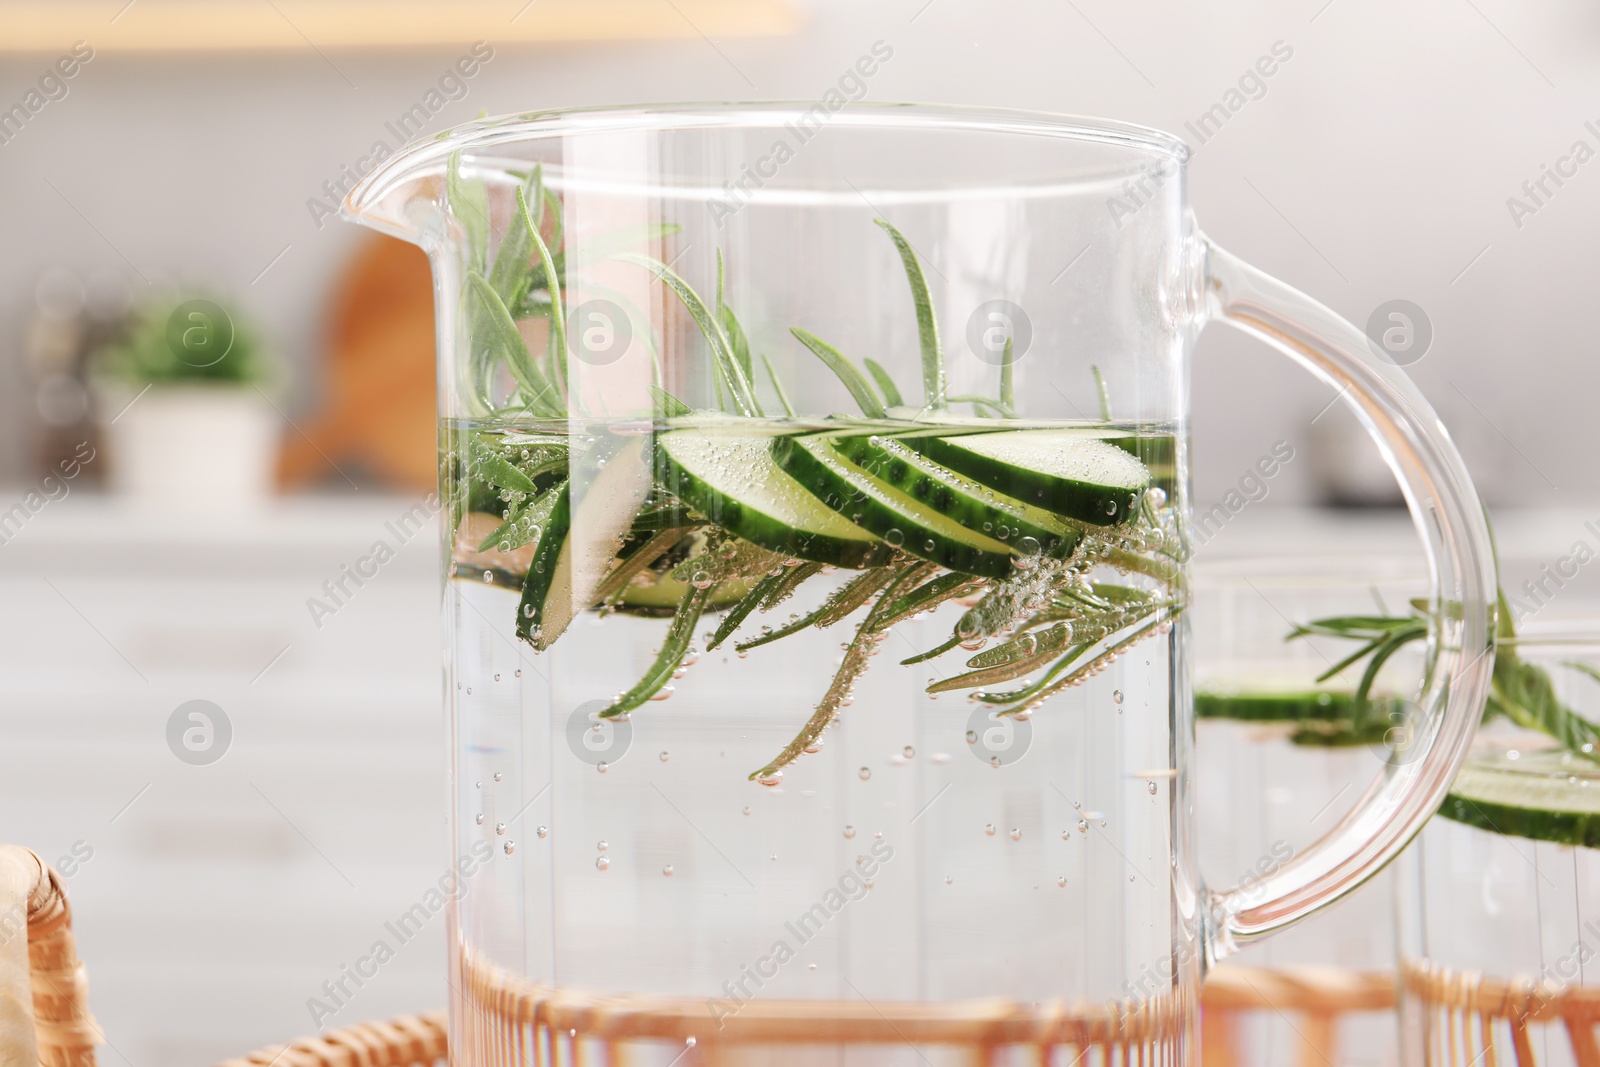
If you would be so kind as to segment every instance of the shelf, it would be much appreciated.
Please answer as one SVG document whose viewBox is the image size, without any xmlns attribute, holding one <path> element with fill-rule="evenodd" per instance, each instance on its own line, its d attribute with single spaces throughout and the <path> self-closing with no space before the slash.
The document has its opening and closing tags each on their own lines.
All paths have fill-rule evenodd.
<svg viewBox="0 0 1600 1067">
<path fill-rule="evenodd" d="M 521 0 L 471 0 L 459 3 L 427 3 L 416 0 L 272 0 L 260 3 L 177 0 L 116 0 L 73 3 L 26 1 L 0 4 L 0 53 L 51 53 L 65 51 L 74 41 L 86 41 L 99 52 L 151 52 L 398 49 L 467 44 L 481 40 L 497 46 L 595 41 L 711 37 L 777 36 L 793 32 L 799 25 L 798 12 L 789 0 Z"/>
</svg>

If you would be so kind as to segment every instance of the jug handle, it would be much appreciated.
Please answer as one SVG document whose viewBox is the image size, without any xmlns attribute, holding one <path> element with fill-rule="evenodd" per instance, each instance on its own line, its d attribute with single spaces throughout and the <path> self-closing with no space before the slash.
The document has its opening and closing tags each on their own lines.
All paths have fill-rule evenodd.
<svg viewBox="0 0 1600 1067">
<path fill-rule="evenodd" d="M 1277 348 L 1336 389 L 1371 434 L 1396 477 L 1423 542 L 1431 582 L 1429 655 L 1416 724 L 1351 811 L 1322 838 L 1260 879 L 1208 894 L 1207 962 L 1216 962 L 1243 944 L 1286 927 L 1359 886 L 1400 853 L 1440 805 L 1469 748 L 1485 704 L 1493 662 L 1498 577 L 1483 508 L 1455 444 L 1419 389 L 1399 367 L 1380 357 L 1361 330 L 1320 303 L 1256 269 L 1196 233 L 1197 272 L 1205 317 L 1221 319 Z"/>
</svg>

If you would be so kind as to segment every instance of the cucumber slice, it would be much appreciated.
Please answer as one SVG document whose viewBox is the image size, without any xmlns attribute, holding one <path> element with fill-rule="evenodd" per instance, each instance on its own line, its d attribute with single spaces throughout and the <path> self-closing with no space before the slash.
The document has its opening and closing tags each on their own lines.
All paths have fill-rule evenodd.
<svg viewBox="0 0 1600 1067">
<path fill-rule="evenodd" d="M 1459 773 L 1438 813 L 1445 818 L 1494 833 L 1591 848 L 1600 848 L 1600 764 L 1562 750 L 1524 753 L 1514 761 L 1501 756 L 1468 760 Z"/>
<path fill-rule="evenodd" d="M 1150 473 L 1137 457 L 1100 437 L 1060 430 L 1017 430 L 949 436 L 912 434 L 901 439 L 932 460 L 1015 499 L 1091 525 L 1112 526 L 1127 521 L 1151 481 Z"/>
<path fill-rule="evenodd" d="M 1363 720 L 1388 723 L 1389 712 L 1402 710 L 1405 702 L 1393 696 L 1373 696 L 1365 711 L 1359 711 L 1354 694 L 1347 692 L 1306 690 L 1293 692 L 1195 692 L 1194 703 L 1197 718 L 1269 723 L 1354 723 L 1359 715 Z"/>
<path fill-rule="evenodd" d="M 1014 546 L 1031 536 L 1046 553 L 1059 556 L 1069 554 L 1082 537 L 1080 531 L 1061 522 L 1051 513 L 1000 494 L 930 460 L 895 437 L 884 435 L 841 434 L 833 436 L 833 443 L 839 454 L 879 481 L 957 521 L 968 530 L 978 531 Z"/>
<path fill-rule="evenodd" d="M 631 586 L 623 592 L 616 605 L 618 610 L 640 615 L 670 617 L 683 600 L 694 588 L 689 584 L 664 575 L 654 583 Z M 715 611 L 736 603 L 751 591 L 753 583 L 746 579 L 735 578 L 721 584 L 706 602 L 705 611 Z"/>
<path fill-rule="evenodd" d="M 651 485 L 646 437 L 630 437 L 614 447 L 595 448 L 584 457 L 582 469 L 560 491 L 525 577 L 517 620 L 517 634 L 542 652 L 558 638 L 577 613 L 590 605 Z M 583 496 L 574 503 L 573 483 L 578 485 Z"/>
<path fill-rule="evenodd" d="M 1171 497 L 1175 494 L 1177 453 L 1177 437 L 1170 434 L 1149 436 L 1126 434 L 1120 434 L 1104 438 L 1109 442 L 1137 457 L 1151 474 L 1151 484 L 1162 489 Z"/>
<path fill-rule="evenodd" d="M 824 433 L 798 437 L 783 437 L 772 440 L 772 454 L 778 465 L 828 507 L 856 525 L 915 556 L 956 571 L 988 577 L 1005 578 L 1013 572 L 1014 551 L 1009 545 L 967 528 L 954 519 L 869 475 L 838 452 L 834 435 Z"/>
<path fill-rule="evenodd" d="M 658 438 L 658 466 L 664 487 L 706 515 L 714 523 L 763 548 L 816 562 L 856 569 L 887 563 L 892 552 L 877 538 L 829 510 L 774 462 L 769 447 L 773 435 L 715 425 L 667 431 Z"/>
</svg>

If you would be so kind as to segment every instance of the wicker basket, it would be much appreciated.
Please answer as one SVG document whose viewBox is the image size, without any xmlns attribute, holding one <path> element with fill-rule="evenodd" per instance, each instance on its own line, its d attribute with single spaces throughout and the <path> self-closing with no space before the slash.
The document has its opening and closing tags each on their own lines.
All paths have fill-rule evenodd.
<svg viewBox="0 0 1600 1067">
<path fill-rule="evenodd" d="M 0 1064 L 40 1064 L 44 1067 L 95 1067 L 95 1047 L 103 1041 L 98 1025 L 88 1011 L 86 971 L 77 956 L 68 903 L 59 876 L 32 851 L 12 846 L 0 846 L 0 967 Z"/>
<path fill-rule="evenodd" d="M 1529 1033 L 1534 1026 L 1561 1025 L 1579 1067 L 1600 1067 L 1600 1045 L 1595 1036 L 1600 1020 L 1600 988 L 1573 986 L 1558 989 L 1532 980 L 1507 980 L 1468 971 L 1454 971 L 1428 961 L 1403 960 L 1400 979 L 1410 1007 L 1415 1007 L 1423 1067 L 1447 1067 L 1479 1063 L 1537 1067 L 1539 1062 Z"/>
<path fill-rule="evenodd" d="M 8 1067 L 94 1067 L 102 1033 L 88 1010 L 85 970 L 77 955 L 68 905 L 59 876 L 30 850 L 0 845 L 0 1063 Z M 1538 1026 L 1561 1026 L 1580 1067 L 1600 1067 L 1600 990 L 1587 986 L 1558 990 L 1408 961 L 1399 974 L 1409 1002 L 1418 1009 L 1426 1067 L 1476 1067 L 1479 1063 L 1539 1067 L 1529 1031 Z M 1277 970 L 1224 966 L 1210 972 L 1201 997 L 1203 1067 L 1246 1067 L 1242 1027 L 1250 1013 L 1271 1012 L 1286 1018 L 1297 1037 L 1296 1067 L 1322 1067 L 1339 1061 L 1339 1023 L 1351 1014 L 1394 1011 L 1398 992 L 1394 975 L 1315 968 Z M 604 998 L 582 998 L 470 966 L 466 984 L 488 1011 L 478 1012 L 525 1045 L 495 1045 L 495 1027 L 477 1027 L 466 1039 L 487 1049 L 524 1049 L 520 1063 L 575 1067 L 573 1031 L 603 1043 L 635 1035 L 682 1038 L 688 1018 L 684 1006 L 665 999 L 651 1012 L 610 1010 Z M 1112 1061 L 1126 1042 L 1173 1021 L 1147 1004 L 1141 1011 L 1102 1011 L 1091 1015 L 1023 1013 L 994 1004 L 981 1017 L 956 1018 L 941 1010 L 896 1019 L 861 1011 L 832 1020 L 851 1041 L 867 1041 L 911 1027 L 932 1041 L 964 1047 L 975 1067 L 992 1061 L 997 1049 L 1021 1044 L 1045 1051 L 1071 1045 Z M 447 1058 L 447 1031 L 443 1012 L 357 1025 L 261 1050 L 220 1067 L 435 1067 Z M 713 1059 L 717 1047 L 816 1040 L 814 1009 L 808 1005 L 796 1031 L 795 1004 L 774 1004 L 740 1015 L 739 1026 L 699 1048 L 694 1059 Z"/>
</svg>

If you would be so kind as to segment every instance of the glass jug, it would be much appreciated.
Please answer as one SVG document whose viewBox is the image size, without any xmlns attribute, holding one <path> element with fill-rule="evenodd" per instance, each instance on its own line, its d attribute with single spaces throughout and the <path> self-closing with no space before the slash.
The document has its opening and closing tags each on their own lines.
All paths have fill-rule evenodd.
<svg viewBox="0 0 1600 1067">
<path fill-rule="evenodd" d="M 472 123 L 386 159 L 349 194 L 347 216 L 425 248 L 435 271 L 453 841 L 461 877 L 451 912 L 451 1058 L 456 1065 L 781 1063 L 934 1064 L 1055 1056 L 1063 1063 L 1198 1063 L 1198 986 L 1207 963 L 1295 921 L 1369 877 L 1402 848 L 1441 799 L 1477 723 L 1490 664 L 1493 564 L 1481 508 L 1454 447 L 1416 388 L 1343 319 L 1219 250 L 1196 229 L 1186 204 L 1183 143 L 1167 134 L 1120 123 L 1001 111 L 821 103 L 579 110 Z M 1199 327 L 1221 318 L 1285 351 L 1339 391 L 1373 433 L 1409 499 L 1429 560 L 1436 625 L 1410 743 L 1321 842 L 1224 891 L 1199 884 L 1192 841 L 1193 718 L 1185 610 L 1189 536 L 1188 357 Z"/>
</svg>

